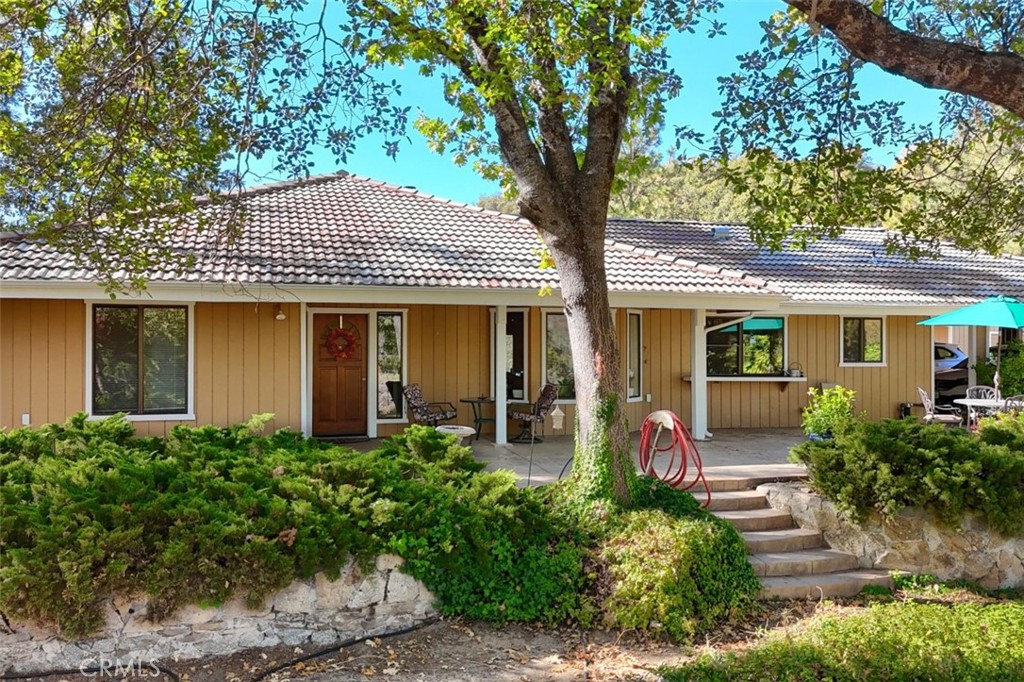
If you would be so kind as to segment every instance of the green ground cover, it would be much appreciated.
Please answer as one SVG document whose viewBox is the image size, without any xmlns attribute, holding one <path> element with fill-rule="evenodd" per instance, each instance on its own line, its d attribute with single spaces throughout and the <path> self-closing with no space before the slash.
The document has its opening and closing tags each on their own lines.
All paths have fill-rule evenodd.
<svg viewBox="0 0 1024 682">
<path fill-rule="evenodd" d="M 788 682 L 822 680 L 833 682 L 999 682 L 1024 679 L 1024 604 L 1009 602 L 990 604 L 966 603 L 918 603 L 910 601 L 873 605 L 860 615 L 826 616 L 808 625 L 802 633 L 772 637 L 740 654 L 708 654 L 686 666 L 662 671 L 667 682 Z"/>
<path fill-rule="evenodd" d="M 424 582 L 436 595 L 441 612 L 492 621 L 606 623 L 684 638 L 748 607 L 758 587 L 737 531 L 698 508 L 692 496 L 640 477 L 634 509 L 597 504 L 581 511 L 566 488 L 519 489 L 511 472 L 484 473 L 468 449 L 430 428 L 415 426 L 366 454 L 304 438 L 292 432 L 261 433 L 268 415 L 231 428 L 177 426 L 167 438 L 136 438 L 131 424 L 121 418 L 91 421 L 79 414 L 65 424 L 0 432 L 0 611 L 16 618 L 36 618 L 58 625 L 68 637 L 86 635 L 100 627 L 99 601 L 108 594 L 149 594 L 152 616 L 159 618 L 188 603 L 215 605 L 238 593 L 254 605 L 293 580 L 323 570 L 333 577 L 350 557 L 366 564 L 380 553 L 395 553 L 407 560 L 403 569 Z"/>
<path fill-rule="evenodd" d="M 835 431 L 832 440 L 803 443 L 792 450 L 791 459 L 806 466 L 813 489 L 835 503 L 840 511 L 857 523 L 873 510 L 890 516 L 907 507 L 931 510 L 940 521 L 952 526 L 958 525 L 966 513 L 980 514 L 1001 534 L 1012 536 L 1024 533 L 1024 415 L 1001 415 L 994 418 L 984 418 L 977 432 L 924 424 L 912 419 L 873 422 L 854 419 Z"/>
</svg>

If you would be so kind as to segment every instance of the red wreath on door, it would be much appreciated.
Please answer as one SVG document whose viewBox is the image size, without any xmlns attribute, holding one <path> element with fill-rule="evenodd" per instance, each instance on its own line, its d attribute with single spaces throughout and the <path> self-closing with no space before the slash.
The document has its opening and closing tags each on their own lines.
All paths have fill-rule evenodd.
<svg viewBox="0 0 1024 682">
<path fill-rule="evenodd" d="M 347 329 L 340 327 L 330 329 L 326 332 L 324 346 L 328 353 L 332 358 L 345 360 L 350 359 L 354 356 L 356 348 L 356 338 L 353 332 Z"/>
</svg>

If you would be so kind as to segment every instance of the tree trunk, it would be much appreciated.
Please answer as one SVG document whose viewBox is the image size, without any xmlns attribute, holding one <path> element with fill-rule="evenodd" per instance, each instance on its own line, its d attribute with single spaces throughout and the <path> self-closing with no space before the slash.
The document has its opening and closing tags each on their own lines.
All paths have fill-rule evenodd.
<svg viewBox="0 0 1024 682">
<path fill-rule="evenodd" d="M 557 266 L 572 351 L 576 394 L 576 438 L 570 493 L 580 504 L 610 499 L 626 506 L 631 502 L 631 486 L 635 473 L 624 409 L 624 393 L 619 346 L 609 303 L 604 260 L 604 223 L 597 225 L 578 225 L 562 239 L 545 233 L 545 239 Z"/>
</svg>

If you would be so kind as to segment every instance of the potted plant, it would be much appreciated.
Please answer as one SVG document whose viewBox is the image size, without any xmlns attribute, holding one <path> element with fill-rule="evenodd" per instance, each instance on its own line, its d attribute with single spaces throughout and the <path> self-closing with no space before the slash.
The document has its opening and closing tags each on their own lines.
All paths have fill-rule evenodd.
<svg viewBox="0 0 1024 682">
<path fill-rule="evenodd" d="M 802 415 L 802 427 L 805 434 L 813 441 L 831 439 L 834 435 L 843 431 L 857 419 L 853 407 L 855 392 L 840 385 L 820 390 L 813 388 L 808 389 L 809 402 Z"/>
</svg>

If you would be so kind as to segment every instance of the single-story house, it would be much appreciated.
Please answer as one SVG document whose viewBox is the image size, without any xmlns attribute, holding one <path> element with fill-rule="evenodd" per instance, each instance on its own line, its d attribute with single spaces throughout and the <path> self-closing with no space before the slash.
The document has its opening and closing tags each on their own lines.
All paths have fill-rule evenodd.
<svg viewBox="0 0 1024 682">
<path fill-rule="evenodd" d="M 241 225 L 232 240 L 185 225 L 174 247 L 195 259 L 184 274 L 169 268 L 152 272 L 145 292 L 110 299 L 97 284 L 95 274 L 39 240 L 7 234 L 0 243 L 0 428 L 59 421 L 82 409 L 95 416 L 127 411 L 142 434 L 162 434 L 178 423 L 229 425 L 266 411 L 277 415 L 273 424 L 316 436 L 396 434 L 410 421 L 400 387 L 417 382 L 428 400 L 453 402 L 460 410 L 456 423 L 472 424 L 472 404 L 460 400 L 487 395 L 504 398 L 484 406 L 497 444 L 509 435 L 508 403 L 532 400 L 545 380 L 559 384 L 566 432 L 574 425 L 571 355 L 558 293 L 558 274 L 538 267 L 536 232 L 526 220 L 341 173 L 251 188 L 242 195 Z M 937 259 L 914 261 L 886 254 L 884 230 L 857 228 L 803 250 L 767 251 L 756 246 L 742 225 L 616 219 L 609 222 L 605 251 L 611 300 L 623 358 L 623 385 L 632 429 L 654 409 L 671 409 L 685 419 L 699 438 L 719 428 L 798 426 L 809 386 L 838 383 L 856 390 L 858 406 L 872 417 L 896 416 L 900 403 L 918 402 L 916 387 L 933 387 L 933 330 L 917 321 L 993 294 L 1024 295 L 1024 260 L 976 255 L 945 246 Z M 226 210 L 223 204 L 205 204 L 196 215 Z M 544 285 L 552 286 L 552 296 L 538 295 Z"/>
</svg>

